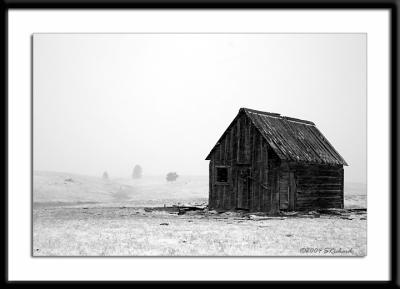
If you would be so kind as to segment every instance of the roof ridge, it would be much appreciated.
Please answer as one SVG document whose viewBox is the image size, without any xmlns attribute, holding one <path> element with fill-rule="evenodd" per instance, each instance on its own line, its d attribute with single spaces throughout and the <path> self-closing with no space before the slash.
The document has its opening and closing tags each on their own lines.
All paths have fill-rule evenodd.
<svg viewBox="0 0 400 289">
<path fill-rule="evenodd" d="M 278 117 L 282 116 L 278 113 L 275 113 L 262 111 L 246 108 L 242 107 L 244 108 L 241 108 L 241 110 L 244 110 L 249 112 L 262 114 L 267 115 L 276 116 L 274 117 Z"/>
<path fill-rule="evenodd" d="M 314 125 L 315 127 L 315 123 L 310 121 L 296 118 L 284 116 L 282 116 L 282 118 L 287 120 L 296 122 L 312 125 Z"/>
<path fill-rule="evenodd" d="M 309 163 L 337 165 L 348 165 L 343 158 L 326 138 L 313 122 L 291 117 L 283 116 L 278 113 L 272 113 L 241 107 L 239 112 L 219 139 L 217 143 L 211 150 L 206 159 L 211 159 L 211 155 L 214 153 L 220 142 L 239 118 L 243 116 L 250 120 L 250 124 L 257 130 L 281 160 Z"/>
<path fill-rule="evenodd" d="M 275 117 L 282 119 L 285 119 L 289 121 L 292 121 L 307 124 L 316 126 L 315 125 L 315 123 L 310 121 L 297 118 L 296 118 L 285 116 L 280 115 L 282 114 L 269 112 L 262 111 L 246 108 L 240 108 L 248 112 L 255 113 L 272 116 Z"/>
</svg>

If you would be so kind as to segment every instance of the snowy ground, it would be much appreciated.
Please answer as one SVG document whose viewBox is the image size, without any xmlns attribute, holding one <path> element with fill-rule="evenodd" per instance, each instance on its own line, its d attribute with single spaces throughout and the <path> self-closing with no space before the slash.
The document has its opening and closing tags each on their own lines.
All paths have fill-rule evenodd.
<svg viewBox="0 0 400 289">
<path fill-rule="evenodd" d="M 167 183 L 164 177 L 145 177 L 141 180 L 121 179 L 104 180 L 100 178 L 62 173 L 34 172 L 33 209 L 33 256 L 134 256 L 138 255 L 167 256 L 270 256 L 274 255 L 295 256 L 316 255 L 331 256 L 366 256 L 366 244 L 367 224 L 365 211 L 348 211 L 343 215 L 324 214 L 296 217 L 292 216 L 270 217 L 228 212 L 220 213 L 204 210 L 179 215 L 175 212 L 145 210 L 144 207 L 165 206 L 181 204 L 201 205 L 207 201 L 208 187 L 208 176 L 183 176 L 173 183 Z M 356 184 L 345 185 L 345 208 L 366 208 L 366 187 Z"/>
<path fill-rule="evenodd" d="M 135 180 L 127 178 L 123 178 L 104 180 L 98 177 L 86 176 L 65 173 L 45 172 L 34 172 L 34 179 L 33 202 L 37 205 L 73 204 L 86 203 L 91 203 L 99 205 L 140 204 L 158 204 L 164 201 L 168 203 L 199 199 L 206 200 L 208 197 L 208 176 L 181 176 L 174 182 L 167 182 L 164 176 L 145 176 L 141 179 Z"/>
</svg>

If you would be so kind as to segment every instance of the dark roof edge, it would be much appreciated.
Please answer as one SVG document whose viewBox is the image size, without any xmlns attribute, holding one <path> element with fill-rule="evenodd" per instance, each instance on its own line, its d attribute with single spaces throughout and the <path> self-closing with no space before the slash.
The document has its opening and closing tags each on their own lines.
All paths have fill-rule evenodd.
<svg viewBox="0 0 400 289">
<path fill-rule="evenodd" d="M 307 120 L 303 120 L 301 119 L 295 118 L 284 116 L 283 118 L 287 120 L 297 122 L 307 124 L 316 126 L 314 125 L 316 124 L 312 122 Z"/>
<path fill-rule="evenodd" d="M 221 136 L 218 140 L 217 142 L 213 147 L 205 159 L 205 160 L 209 160 L 212 154 L 216 148 L 220 143 L 220 142 L 224 137 L 229 130 L 236 121 L 241 114 L 245 114 L 247 116 L 245 109 L 241 108 L 235 117 L 231 122 L 227 128 L 225 130 Z"/>
<path fill-rule="evenodd" d="M 311 122 L 311 121 L 295 118 L 291 117 L 283 116 L 278 113 L 274 113 L 261 111 L 247 108 L 241 108 L 241 110 L 243 110 L 247 112 L 256 113 L 258 114 L 270 116 L 279 118 L 300 123 L 302 123 L 315 126 L 315 123 Z"/>
<path fill-rule="evenodd" d="M 261 111 L 247 108 L 242 107 L 244 108 L 239 109 L 242 110 L 246 111 L 260 114 L 273 116 L 278 117 L 280 117 L 280 114 L 278 113 L 273 113 Z"/>
<path fill-rule="evenodd" d="M 339 153 L 335 148 L 328 140 L 323 134 L 317 127 L 315 127 L 317 132 L 318 132 L 320 136 L 333 150 L 338 156 L 341 159 L 342 165 L 347 166 L 349 166 L 347 162 L 345 160 Z"/>
</svg>

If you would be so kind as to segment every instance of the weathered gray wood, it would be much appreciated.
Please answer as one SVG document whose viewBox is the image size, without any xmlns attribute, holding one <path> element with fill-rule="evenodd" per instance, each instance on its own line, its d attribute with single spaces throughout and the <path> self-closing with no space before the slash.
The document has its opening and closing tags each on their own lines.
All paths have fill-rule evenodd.
<svg viewBox="0 0 400 289">
<path fill-rule="evenodd" d="M 250 163 L 250 131 L 251 127 L 250 124 L 250 120 L 246 117 L 244 117 L 244 139 L 244 151 L 242 163 Z"/>
<path fill-rule="evenodd" d="M 233 167 L 231 172 L 232 172 L 233 179 L 232 186 L 233 193 L 232 200 L 232 206 L 235 208 L 239 207 L 238 206 L 238 196 L 237 189 L 238 191 L 237 172 L 237 168 L 235 167 Z"/>
<path fill-rule="evenodd" d="M 213 165 L 213 161 L 211 160 L 209 164 L 209 207 L 212 208 L 214 207 L 214 203 L 213 188 L 213 179 L 212 181 L 213 175 L 213 171 L 212 169 Z"/>
<path fill-rule="evenodd" d="M 341 201 L 340 208 L 344 209 L 344 171 L 343 166 L 340 171 L 341 173 L 341 186 L 340 188 L 341 192 L 340 197 L 341 195 Z"/>
<path fill-rule="evenodd" d="M 289 192 L 288 209 L 291 210 L 295 210 L 296 208 L 296 201 L 297 189 L 294 172 L 290 172 L 289 175 Z"/>
</svg>

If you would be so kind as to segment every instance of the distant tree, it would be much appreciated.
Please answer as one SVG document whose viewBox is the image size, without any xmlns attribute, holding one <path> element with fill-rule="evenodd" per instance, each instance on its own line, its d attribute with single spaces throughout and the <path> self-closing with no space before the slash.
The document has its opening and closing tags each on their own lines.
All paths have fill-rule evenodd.
<svg viewBox="0 0 400 289">
<path fill-rule="evenodd" d="M 109 179 L 109 177 L 107 171 L 105 171 L 102 176 L 103 179 Z"/>
<path fill-rule="evenodd" d="M 166 177 L 166 180 L 170 182 L 173 181 L 177 181 L 175 180 L 179 177 L 177 173 L 175 172 L 169 172 Z"/>
<path fill-rule="evenodd" d="M 138 179 L 142 177 L 142 167 L 139 165 L 135 165 L 134 170 L 133 168 L 132 178 L 134 179 Z"/>
</svg>

